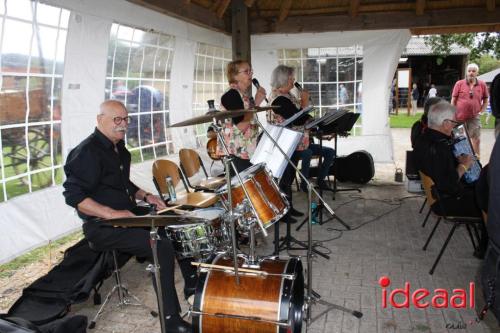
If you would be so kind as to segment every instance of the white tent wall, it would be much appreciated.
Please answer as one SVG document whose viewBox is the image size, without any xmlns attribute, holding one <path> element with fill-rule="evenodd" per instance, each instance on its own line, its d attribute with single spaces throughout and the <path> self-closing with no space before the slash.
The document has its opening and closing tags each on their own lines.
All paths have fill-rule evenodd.
<svg viewBox="0 0 500 333">
<path fill-rule="evenodd" d="M 114 22 L 147 30 L 150 29 L 175 36 L 175 46 L 170 85 L 170 98 L 171 122 L 178 121 L 192 117 L 192 84 L 196 43 L 201 42 L 221 47 L 231 48 L 231 40 L 230 36 L 208 30 L 155 12 L 122 0 L 45 0 L 44 3 L 64 8 L 72 11 L 68 29 L 62 98 L 62 136 L 64 159 L 69 151 L 94 130 L 99 103 L 103 102 L 110 28 Z M 62 194 L 63 186 L 56 186 L 51 188 L 20 196 L 0 204 L 0 263 L 6 262 L 31 249 L 49 242 L 80 228 L 81 223 L 73 210 L 65 204 Z M 133 181 L 147 190 L 154 192 L 154 187 L 151 181 L 151 161 L 133 165 L 132 170 Z M 174 146 L 179 147 L 194 146 L 194 134 L 188 130 L 181 129 L 173 131 Z"/>
<path fill-rule="evenodd" d="M 360 149 L 366 150 L 372 154 L 376 162 L 393 162 L 393 153 L 388 116 L 388 104 L 390 88 L 393 75 L 396 69 L 401 52 L 407 44 L 411 36 L 408 30 L 381 30 L 375 31 L 341 32 L 290 34 L 262 35 L 252 36 L 252 62 L 254 69 L 254 77 L 258 77 L 262 86 L 269 92 L 270 73 L 278 63 L 276 49 L 285 49 L 319 47 L 342 47 L 354 45 L 363 45 L 363 76 L 362 80 L 363 88 L 362 101 L 363 105 L 362 124 L 362 135 L 360 136 L 339 139 L 338 146 L 339 153 L 344 155 Z"/>
</svg>

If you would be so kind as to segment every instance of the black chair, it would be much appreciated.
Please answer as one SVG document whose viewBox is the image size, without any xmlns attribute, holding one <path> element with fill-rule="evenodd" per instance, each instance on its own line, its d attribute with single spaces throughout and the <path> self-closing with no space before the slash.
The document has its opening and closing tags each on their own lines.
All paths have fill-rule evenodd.
<svg viewBox="0 0 500 333">
<path fill-rule="evenodd" d="M 113 270 L 112 275 L 114 279 L 115 283 L 111 290 L 107 294 L 104 301 L 101 305 L 98 311 L 87 328 L 91 329 L 95 328 L 97 321 L 98 317 L 102 314 L 106 306 L 109 302 L 114 293 L 116 293 L 118 297 L 118 301 L 117 306 L 121 308 L 125 306 L 138 306 L 146 308 L 150 313 L 153 317 L 157 317 L 158 313 L 143 304 L 135 295 L 131 294 L 127 288 L 123 285 L 118 262 L 117 254 L 117 250 L 108 250 L 102 252 L 109 252 L 113 259 Z M 89 244 L 90 248 L 97 251 L 94 244 L 90 241 Z"/>
<path fill-rule="evenodd" d="M 477 246 L 471 230 L 471 226 L 479 244 L 480 237 L 476 226 L 483 222 L 481 217 L 451 216 L 446 214 L 446 208 L 443 203 L 432 179 L 420 171 L 420 176 L 422 180 L 422 184 L 426 193 L 428 202 L 431 206 L 435 201 L 439 206 L 441 212 L 437 212 L 433 209 L 430 211 L 438 218 L 423 248 L 424 252 L 426 250 L 437 228 L 441 221 L 449 222 L 453 225 L 429 273 L 431 275 L 432 275 L 456 229 L 460 226 L 465 225 L 472 243 L 474 250 L 477 250 L 478 244 Z M 428 193 L 432 196 L 430 198 Z"/>
</svg>

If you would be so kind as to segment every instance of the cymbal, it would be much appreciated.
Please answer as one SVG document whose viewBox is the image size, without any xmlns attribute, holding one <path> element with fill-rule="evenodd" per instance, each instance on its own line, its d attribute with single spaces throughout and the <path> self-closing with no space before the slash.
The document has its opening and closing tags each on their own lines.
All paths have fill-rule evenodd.
<svg viewBox="0 0 500 333">
<path fill-rule="evenodd" d="M 279 108 L 279 106 L 268 106 L 264 107 L 256 107 L 252 109 L 241 109 L 225 111 L 210 111 L 203 115 L 199 116 L 176 123 L 169 126 L 170 127 L 178 127 L 194 125 L 212 122 L 215 117 L 216 120 L 220 120 L 240 116 L 247 114 L 252 114 L 266 110 L 275 109 Z"/>
<path fill-rule="evenodd" d="M 109 219 L 100 221 L 104 223 L 110 224 L 115 227 L 164 227 L 173 225 L 177 225 L 197 223 L 204 223 L 208 221 L 202 218 L 190 216 L 180 215 L 147 215 L 143 216 L 138 216 Z"/>
</svg>

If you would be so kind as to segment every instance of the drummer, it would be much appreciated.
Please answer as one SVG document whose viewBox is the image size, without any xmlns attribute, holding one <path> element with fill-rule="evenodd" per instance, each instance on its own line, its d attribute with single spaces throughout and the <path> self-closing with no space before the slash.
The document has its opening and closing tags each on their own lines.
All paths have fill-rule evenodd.
<svg viewBox="0 0 500 333">
<path fill-rule="evenodd" d="M 237 60 L 230 62 L 227 66 L 226 73 L 229 85 L 228 90 L 221 96 L 221 109 L 228 110 L 250 109 L 256 105 L 260 105 L 266 96 L 266 91 L 263 87 L 258 88 L 255 95 L 255 99 L 249 94 L 252 83 L 253 70 L 249 63 L 243 60 Z M 240 172 L 251 166 L 250 160 L 256 148 L 259 133 L 258 126 L 253 121 L 254 114 L 247 114 L 227 120 L 224 124 L 224 129 L 223 133 L 225 142 L 228 148 L 229 152 L 233 157 L 233 161 L 238 172 Z M 226 155 L 219 144 L 217 152 L 221 155 Z M 233 169 L 230 175 L 234 175 Z"/>
<path fill-rule="evenodd" d="M 124 139 L 130 119 L 124 104 L 115 100 L 109 100 L 102 103 L 97 118 L 97 126 L 94 132 L 69 153 L 64 169 L 67 178 L 63 185 L 66 203 L 75 208 L 83 222 L 83 230 L 85 237 L 98 251 L 115 250 L 152 261 L 152 251 L 150 245 L 150 231 L 140 228 L 115 228 L 102 220 L 117 218 L 133 217 L 137 207 L 136 200 L 141 200 L 160 209 L 166 208 L 160 197 L 142 190 L 129 180 L 131 156 L 125 146 Z M 192 332 L 191 325 L 183 320 L 179 314 L 181 310 L 174 283 L 174 249 L 169 239 L 162 239 L 158 244 L 158 255 L 161 275 L 163 308 L 166 316 L 166 333 Z M 178 260 L 185 282 L 185 297 L 193 294 L 196 283 L 196 271 L 188 260 Z"/>
</svg>

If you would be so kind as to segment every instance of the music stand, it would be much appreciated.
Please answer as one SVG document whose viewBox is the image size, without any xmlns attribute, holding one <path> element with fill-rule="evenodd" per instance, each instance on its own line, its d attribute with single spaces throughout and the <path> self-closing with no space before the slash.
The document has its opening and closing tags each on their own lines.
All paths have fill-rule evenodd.
<svg viewBox="0 0 500 333">
<path fill-rule="evenodd" d="M 348 136 L 353 127 L 360 115 L 359 113 L 347 112 L 337 119 L 331 122 L 326 124 L 322 129 L 325 133 L 330 133 L 330 135 L 333 135 L 334 141 L 334 149 L 337 154 L 337 142 L 338 136 Z M 337 192 L 356 191 L 361 194 L 361 190 L 358 188 L 347 188 L 337 189 L 337 178 L 334 173 L 333 190 L 332 188 L 333 196 L 333 200 L 335 200 L 335 193 Z"/>
<path fill-rule="evenodd" d="M 345 123 L 347 118 L 349 118 L 349 112 L 344 109 L 326 113 L 324 116 L 306 125 L 305 128 L 315 132 L 319 140 L 320 151 L 323 146 L 323 135 L 332 135 L 338 126 L 338 124 Z M 324 224 L 336 218 L 348 231 L 352 228 L 337 215 L 333 215 L 330 219 L 323 221 L 323 212 L 324 205 L 320 201 L 315 211 L 318 212 L 319 222 L 320 225 Z M 323 159 L 321 154 L 319 157 L 317 171 L 319 179 L 319 173 L 322 167 Z M 298 232 L 301 228 L 308 220 L 305 219 L 296 229 Z M 322 197 L 323 190 L 334 191 L 334 189 L 324 189 L 320 186 L 319 189 L 320 194 Z M 336 144 L 335 146 L 335 153 L 336 151 Z"/>
</svg>

